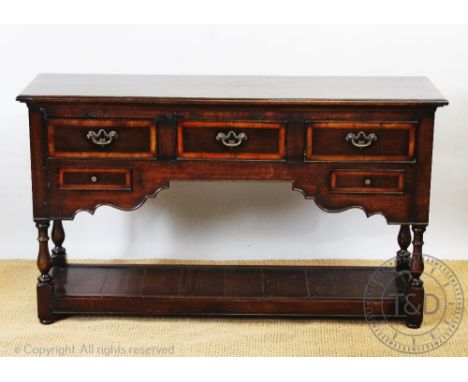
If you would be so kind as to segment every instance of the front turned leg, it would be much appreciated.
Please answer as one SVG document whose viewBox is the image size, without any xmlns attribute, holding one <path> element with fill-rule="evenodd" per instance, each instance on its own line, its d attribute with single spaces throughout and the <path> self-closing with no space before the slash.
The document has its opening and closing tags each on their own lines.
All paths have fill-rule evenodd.
<svg viewBox="0 0 468 382">
<path fill-rule="evenodd" d="M 48 229 L 50 224 L 48 220 L 44 221 L 37 221 L 36 226 L 38 230 L 38 235 L 39 249 L 37 261 L 37 266 L 40 272 L 40 276 L 38 277 L 37 290 L 38 316 L 41 324 L 49 324 L 54 321 L 53 310 L 54 281 L 49 272 L 52 265 L 52 260 L 49 252 L 48 243 L 49 238 L 48 235 Z"/>
<path fill-rule="evenodd" d="M 426 225 L 413 225 L 412 228 L 414 236 L 413 241 L 413 251 L 410 263 L 410 267 L 411 277 L 409 281 L 408 296 L 408 300 L 406 305 L 407 313 L 406 325 L 410 328 L 419 328 L 421 325 L 423 317 L 424 301 L 424 291 L 423 282 L 420 278 L 424 269 L 424 265 L 422 252 L 423 240 L 423 235 L 426 229 Z"/>
<path fill-rule="evenodd" d="M 396 260 L 396 271 L 409 271 L 410 260 L 411 254 L 407 249 L 411 243 L 411 234 L 409 225 L 401 225 L 398 236 L 398 243 L 400 247 L 400 250 L 398 250 Z"/>
<path fill-rule="evenodd" d="M 65 239 L 65 233 L 63 227 L 62 220 L 53 220 L 52 236 L 52 240 L 55 246 L 52 250 L 52 262 L 54 266 L 59 266 L 63 267 L 67 264 L 66 255 L 66 250 L 62 245 Z"/>
</svg>

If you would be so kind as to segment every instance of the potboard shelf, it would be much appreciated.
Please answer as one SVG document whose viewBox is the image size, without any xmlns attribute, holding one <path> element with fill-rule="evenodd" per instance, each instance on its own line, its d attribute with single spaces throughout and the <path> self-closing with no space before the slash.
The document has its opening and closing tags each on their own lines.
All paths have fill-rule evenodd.
<svg viewBox="0 0 468 382">
<path fill-rule="evenodd" d="M 62 267 L 53 267 L 51 272 L 56 284 L 53 305 L 55 314 L 79 313 L 86 314 L 102 314 L 183 315 L 264 315 L 297 316 L 362 316 L 366 315 L 365 302 L 371 310 L 366 312 L 376 316 L 400 317 L 398 296 L 405 295 L 405 277 L 391 268 L 359 267 L 266 266 L 158 265 L 69 265 Z M 365 295 L 369 290 L 369 282 L 377 270 L 379 274 L 379 285 L 373 287 L 372 295 Z"/>
</svg>

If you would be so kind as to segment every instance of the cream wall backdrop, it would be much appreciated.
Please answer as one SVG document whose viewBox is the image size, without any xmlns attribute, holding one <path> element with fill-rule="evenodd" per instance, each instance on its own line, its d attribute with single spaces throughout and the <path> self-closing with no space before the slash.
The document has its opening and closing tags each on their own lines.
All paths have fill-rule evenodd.
<svg viewBox="0 0 468 382">
<path fill-rule="evenodd" d="M 36 233 L 32 217 L 27 109 L 14 98 L 38 72 L 72 73 L 307 75 L 424 75 L 429 77 L 452 104 L 437 111 L 430 224 L 425 237 L 425 252 L 440 258 L 468 258 L 468 27 L 438 26 L 1 26 L 0 31 L 0 258 L 35 258 L 37 252 Z M 364 258 L 385 259 L 391 257 L 397 248 L 397 226 L 388 226 L 382 216 L 367 217 L 358 209 L 336 214 L 323 213 L 312 201 L 307 201 L 287 183 L 233 183 L 181 182 L 173 184 L 137 211 L 130 213 L 106 207 L 99 208 L 94 216 L 80 212 L 72 222 L 64 222 L 67 235 L 65 244 L 71 258 L 161 258 L 226 259 Z"/>
</svg>

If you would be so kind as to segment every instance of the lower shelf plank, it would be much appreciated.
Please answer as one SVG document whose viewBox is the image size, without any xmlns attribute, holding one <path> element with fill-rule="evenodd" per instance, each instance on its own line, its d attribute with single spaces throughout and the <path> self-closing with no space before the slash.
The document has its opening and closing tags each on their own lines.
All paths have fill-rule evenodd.
<svg viewBox="0 0 468 382">
<path fill-rule="evenodd" d="M 403 318 L 401 297 L 406 295 L 406 277 L 390 268 L 359 267 L 254 266 L 158 265 L 69 265 L 64 267 L 54 267 L 51 271 L 55 281 L 54 313 L 61 314 L 207 315 L 328 316 L 361 317 L 367 314 L 392 318 Z M 378 282 L 374 282 L 375 273 L 379 268 Z M 370 295 L 368 286 L 371 279 L 373 284 Z"/>
</svg>

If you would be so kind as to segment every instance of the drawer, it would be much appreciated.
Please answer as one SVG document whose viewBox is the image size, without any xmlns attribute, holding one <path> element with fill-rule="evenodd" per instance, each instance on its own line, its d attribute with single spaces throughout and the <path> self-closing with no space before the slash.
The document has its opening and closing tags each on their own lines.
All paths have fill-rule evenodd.
<svg viewBox="0 0 468 382">
<path fill-rule="evenodd" d="M 285 124 L 273 122 L 248 122 L 218 121 L 181 121 L 178 125 L 178 157 L 194 159 L 233 159 L 256 160 L 285 160 Z"/>
<path fill-rule="evenodd" d="M 145 120 L 111 119 L 106 120 L 90 119 L 62 119 L 58 118 L 47 120 L 49 157 L 64 158 L 143 158 L 156 156 L 156 126 L 155 121 Z"/>
<path fill-rule="evenodd" d="M 64 190 L 132 190 L 132 174 L 131 169 L 127 168 L 61 168 L 59 171 L 59 189 Z"/>
<path fill-rule="evenodd" d="M 353 122 L 337 121 L 306 122 L 306 160 L 353 161 L 411 161 L 414 157 L 416 122 L 391 122 L 357 121 Z"/>
<path fill-rule="evenodd" d="M 345 169 L 332 171 L 330 178 L 330 192 L 356 193 L 403 193 L 405 184 L 404 170 L 352 170 Z"/>
</svg>

